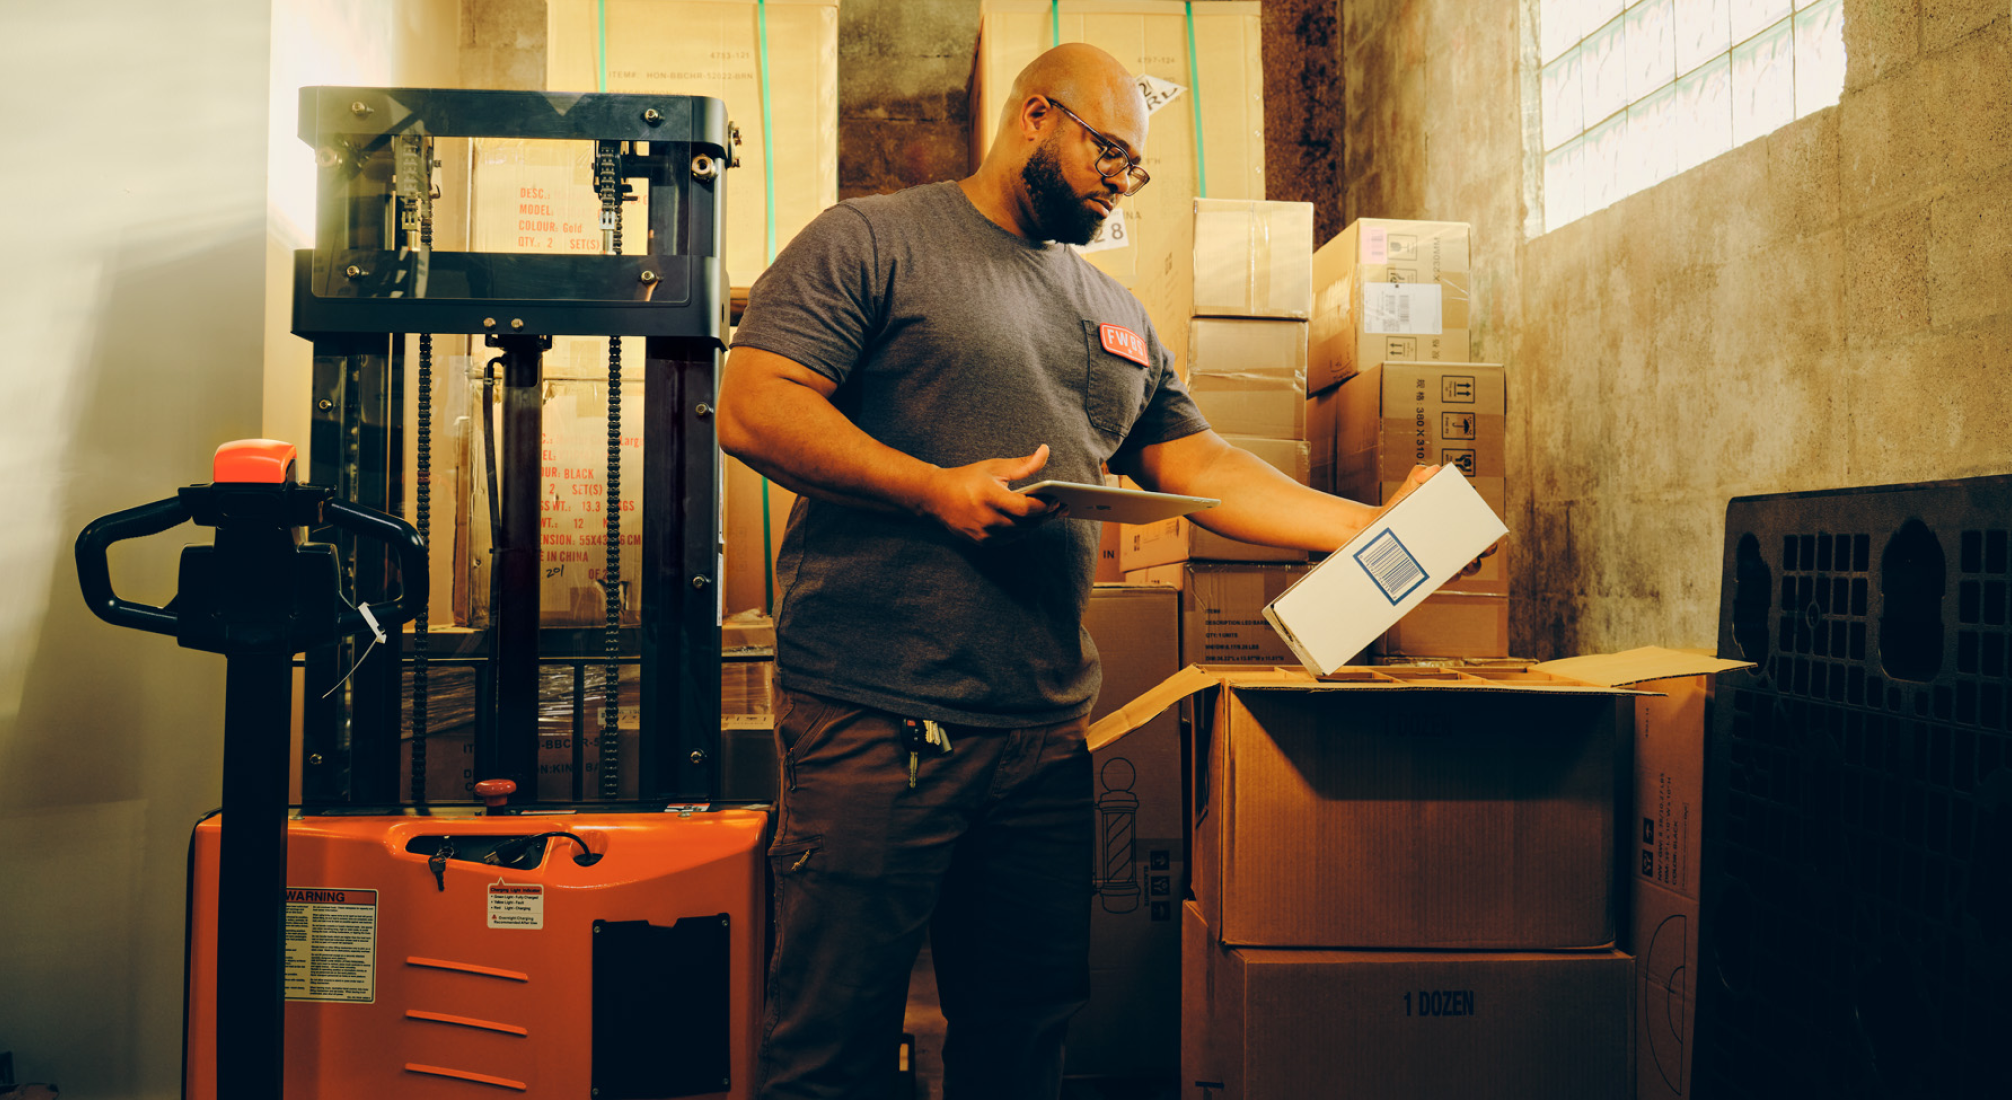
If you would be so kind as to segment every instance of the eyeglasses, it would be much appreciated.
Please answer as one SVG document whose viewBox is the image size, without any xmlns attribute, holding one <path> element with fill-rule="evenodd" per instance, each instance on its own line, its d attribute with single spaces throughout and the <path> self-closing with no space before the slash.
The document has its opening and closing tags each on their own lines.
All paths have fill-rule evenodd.
<svg viewBox="0 0 2012 1100">
<path fill-rule="evenodd" d="M 1051 97 L 1044 97 L 1055 107 L 1077 123 L 1103 150 L 1095 163 L 1097 171 L 1105 178 L 1124 177 L 1125 190 L 1121 193 L 1126 196 L 1134 195 L 1150 181 L 1150 175 L 1116 143 L 1089 125 L 1067 107 Z"/>
</svg>

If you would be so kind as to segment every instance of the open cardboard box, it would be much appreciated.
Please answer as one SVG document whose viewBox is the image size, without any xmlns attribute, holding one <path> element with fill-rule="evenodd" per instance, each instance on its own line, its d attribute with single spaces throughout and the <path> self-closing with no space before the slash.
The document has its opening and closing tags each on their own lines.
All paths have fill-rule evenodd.
<svg viewBox="0 0 2012 1100">
<path fill-rule="evenodd" d="M 1594 658 L 1569 658 L 1534 666 L 1539 670 L 1659 693 L 1636 697 L 1634 720 L 1633 813 L 1622 832 L 1622 873 L 1630 905 L 1625 946 L 1635 954 L 1636 1094 L 1639 1100 L 1681 1100 L 1693 1092 L 1690 1070 L 1699 956 L 1704 744 L 1708 729 L 1707 704 L 1714 674 L 1752 666 L 1751 662 L 1721 659 L 1707 653 L 1650 647 Z"/>
<path fill-rule="evenodd" d="M 1625 685 L 1665 675 L 1687 675 L 1699 659 L 1682 653 L 1666 660 L 1638 652 L 1578 660 L 1576 675 L 1520 668 L 1346 667 L 1320 678 L 1300 669 L 1190 666 L 1092 725 L 1087 738 L 1097 752 L 1182 699 L 1199 694 L 1190 798 L 1192 888 L 1210 930 L 1227 946 L 1500 950 L 1595 950 L 1616 942 L 1616 809 L 1637 698 L 1648 692 Z"/>
</svg>

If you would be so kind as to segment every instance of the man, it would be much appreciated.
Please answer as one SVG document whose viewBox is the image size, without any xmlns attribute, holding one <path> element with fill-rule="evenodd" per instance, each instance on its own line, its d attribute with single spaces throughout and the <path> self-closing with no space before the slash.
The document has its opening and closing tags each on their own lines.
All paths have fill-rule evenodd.
<svg viewBox="0 0 2012 1100">
<path fill-rule="evenodd" d="M 1100 684 L 1095 650 L 1081 627 L 1099 531 L 1012 487 L 1040 477 L 1095 483 L 1102 463 L 1150 488 L 1222 500 L 1196 522 L 1234 539 L 1322 550 L 1337 548 L 1381 511 L 1305 488 L 1212 432 L 1181 385 L 1140 303 L 1065 245 L 1086 243 L 1121 196 L 1141 185 L 1148 112 L 1130 74 L 1103 50 L 1070 43 L 1038 57 L 1017 79 L 990 155 L 971 178 L 840 204 L 814 220 L 755 285 L 721 386 L 720 445 L 800 496 L 785 533 L 780 562 L 778 741 L 783 771 L 774 846 L 777 930 L 758 1078 L 765 1098 L 884 1096 L 912 963 L 928 930 L 948 1032 L 944 1054 L 947 1098 L 1056 1096 L 1067 1021 L 1086 996 L 1093 812 L 1084 725 Z"/>
</svg>

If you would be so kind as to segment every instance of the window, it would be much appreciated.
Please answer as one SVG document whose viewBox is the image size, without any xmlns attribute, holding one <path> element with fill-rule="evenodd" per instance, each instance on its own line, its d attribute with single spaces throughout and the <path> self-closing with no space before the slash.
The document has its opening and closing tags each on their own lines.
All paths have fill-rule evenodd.
<svg viewBox="0 0 2012 1100">
<path fill-rule="evenodd" d="M 1839 100 L 1845 72 L 1841 0 L 1537 0 L 1544 230 L 1560 227 Z"/>
</svg>

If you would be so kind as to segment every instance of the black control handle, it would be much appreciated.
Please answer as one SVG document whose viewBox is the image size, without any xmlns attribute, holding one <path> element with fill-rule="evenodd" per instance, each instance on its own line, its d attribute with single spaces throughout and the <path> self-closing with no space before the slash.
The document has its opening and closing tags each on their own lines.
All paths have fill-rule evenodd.
<svg viewBox="0 0 2012 1100">
<path fill-rule="evenodd" d="M 79 536 L 74 550 L 81 590 L 89 608 L 102 619 L 114 625 L 169 635 L 177 634 L 178 616 L 164 608 L 123 600 L 113 590 L 107 553 L 112 543 L 153 535 L 177 526 L 191 518 L 190 512 L 178 496 L 106 515 L 90 523 Z"/>
<path fill-rule="evenodd" d="M 398 554 L 400 589 L 387 603 L 368 605 L 380 628 L 394 630 L 413 618 L 425 604 L 429 591 L 429 572 L 427 547 L 415 527 L 386 513 L 331 499 L 325 506 L 324 517 L 327 523 L 358 536 L 384 542 Z M 368 632 L 369 626 L 360 608 L 342 612 L 338 629 L 344 635 Z"/>
</svg>

